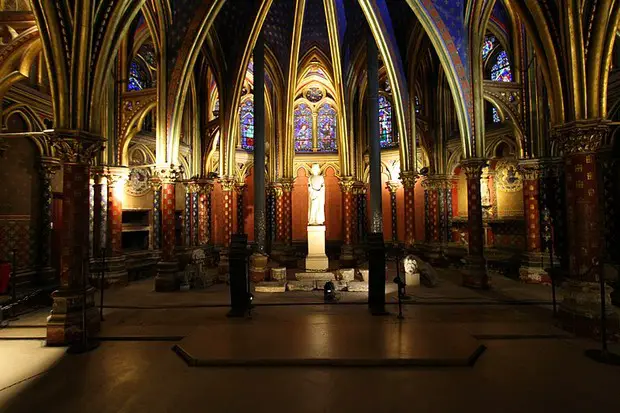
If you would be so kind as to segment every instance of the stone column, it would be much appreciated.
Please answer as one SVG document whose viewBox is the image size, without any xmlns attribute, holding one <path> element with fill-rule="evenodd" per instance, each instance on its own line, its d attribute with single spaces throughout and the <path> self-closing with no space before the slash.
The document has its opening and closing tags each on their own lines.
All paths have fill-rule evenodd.
<svg viewBox="0 0 620 413">
<path fill-rule="evenodd" d="M 224 216 L 223 215 L 224 238 L 224 247 L 228 249 L 233 231 L 233 214 L 234 210 L 233 206 L 234 196 L 235 181 L 233 178 L 223 177 L 220 180 L 220 184 L 222 188 Z"/>
<path fill-rule="evenodd" d="M 279 244 L 285 244 L 285 238 L 284 207 L 284 192 L 282 188 L 282 184 L 278 182 L 273 184 L 272 188 L 274 194 L 275 206 L 276 235 L 276 242 Z"/>
<path fill-rule="evenodd" d="M 397 192 L 401 184 L 397 181 L 388 181 L 386 185 L 390 195 L 390 209 L 392 232 L 391 230 L 392 244 L 398 244 L 398 221 L 397 198 Z"/>
<path fill-rule="evenodd" d="M 599 334 L 600 324 L 600 297 L 599 278 L 602 274 L 601 259 L 604 255 L 604 233 L 602 218 L 602 185 L 597 157 L 597 152 L 607 141 L 609 131 L 607 122 L 599 120 L 572 123 L 556 129 L 558 144 L 565 156 L 567 229 L 569 264 L 568 278 L 563 284 L 563 300 L 560 306 L 559 317 L 561 324 L 568 330 L 579 336 L 595 336 Z M 618 315 L 613 311 L 610 298 L 611 288 L 607 288 L 605 298 L 609 313 L 607 317 L 611 335 L 618 331 Z"/>
<path fill-rule="evenodd" d="M 200 246 L 200 225 L 199 216 L 200 212 L 199 210 L 201 186 L 197 181 L 193 181 L 189 183 L 190 201 L 190 207 L 191 211 L 190 218 L 190 246 Z"/>
<path fill-rule="evenodd" d="M 237 208 L 237 234 L 245 234 L 245 229 L 244 221 L 245 215 L 244 195 L 246 188 L 246 184 L 238 181 L 235 185 L 236 200 Z"/>
<path fill-rule="evenodd" d="M 267 195 L 267 208 L 266 213 L 267 229 L 267 233 L 266 248 L 268 253 L 271 253 L 273 246 L 277 239 L 277 210 L 276 191 L 273 184 L 270 183 Z"/>
<path fill-rule="evenodd" d="M 339 183 L 342 191 L 343 211 L 343 226 L 344 240 L 341 253 L 341 261 L 346 265 L 350 265 L 355 261 L 354 248 L 354 241 L 356 237 L 357 215 L 357 202 L 355 190 L 355 183 L 356 183 L 352 177 L 343 177 Z"/>
<path fill-rule="evenodd" d="M 283 225 L 284 244 L 288 247 L 292 247 L 292 192 L 294 184 L 294 178 L 287 179 L 283 178 L 281 181 L 282 193 Z"/>
<path fill-rule="evenodd" d="M 265 272 L 267 260 L 266 255 L 266 228 L 267 226 L 265 208 L 266 204 L 265 196 L 266 192 L 265 183 L 266 144 L 265 133 L 266 116 L 265 107 L 265 51 L 264 34 L 261 32 L 258 36 L 254 51 L 254 120 L 255 124 L 254 131 L 255 135 L 254 156 L 254 236 L 256 247 L 255 253 L 260 256 L 253 256 L 253 261 L 252 268 Z"/>
<path fill-rule="evenodd" d="M 543 244 L 541 223 L 542 219 L 540 207 L 540 180 L 542 169 L 542 165 L 538 159 L 527 159 L 520 162 L 520 169 L 523 179 L 524 215 L 525 223 L 526 251 L 522 259 L 521 267 L 519 271 L 521 280 L 530 283 L 539 283 L 550 284 L 551 280 L 545 269 L 549 264 L 548 254 L 543 254 Z"/>
<path fill-rule="evenodd" d="M 53 131 L 48 137 L 63 161 L 63 214 L 62 250 L 60 262 L 60 288 L 52 294 L 53 306 L 47 321 L 47 345 L 64 345 L 81 340 L 82 324 L 83 295 L 86 295 L 85 310 L 86 328 L 89 334 L 98 331 L 100 324 L 97 310 L 94 306 L 94 289 L 84 284 L 89 256 L 89 200 L 90 162 L 103 145 L 103 139 L 86 133 L 70 132 L 65 133 Z"/>
<path fill-rule="evenodd" d="M 404 191 L 404 207 L 405 243 L 406 248 L 410 248 L 414 245 L 415 239 L 415 187 L 418 177 L 417 173 L 411 172 L 401 172 L 401 179 Z"/>
<path fill-rule="evenodd" d="M 355 186 L 355 190 L 358 214 L 357 215 L 357 241 L 361 243 L 365 241 L 366 235 L 368 230 L 367 221 L 367 212 L 366 208 L 367 204 L 366 195 L 366 187 L 363 182 L 357 182 Z"/>
<path fill-rule="evenodd" d="M 91 256 L 97 258 L 101 257 L 101 249 L 106 248 L 107 230 L 107 212 L 108 208 L 107 195 L 107 181 L 104 167 L 93 167 L 91 170 L 91 176 L 93 184 L 92 191 L 92 238 L 91 245 L 92 251 Z M 91 273 L 97 273 L 100 269 L 97 267 L 91 269 Z"/>
<path fill-rule="evenodd" d="M 378 77 L 378 72 L 379 66 L 377 46 L 373 37 L 372 33 L 368 33 L 367 38 L 367 127 L 369 150 L 370 176 L 370 225 L 372 233 L 383 233 L 383 227 L 382 198 L 381 177 L 381 155 L 379 122 L 379 107 L 378 100 L 379 96 Z"/>
<path fill-rule="evenodd" d="M 105 171 L 107 182 L 107 245 L 105 281 L 107 286 L 115 284 L 123 285 L 128 283 L 128 277 L 125 260 L 122 247 L 122 217 L 123 207 L 122 203 L 125 183 L 128 176 L 127 168 L 123 167 L 107 167 Z"/>
<path fill-rule="evenodd" d="M 484 231 L 482 219 L 481 192 L 481 185 L 480 181 L 482 174 L 482 170 L 487 164 L 486 160 L 480 159 L 469 159 L 461 163 L 467 179 L 468 197 L 468 219 L 469 235 L 468 244 L 469 250 L 466 259 L 466 265 L 463 271 L 463 284 L 468 287 L 485 289 L 490 288 L 490 280 L 486 268 L 486 262 L 484 258 Z"/>
<path fill-rule="evenodd" d="M 210 181 L 200 180 L 197 184 L 199 188 L 198 205 L 198 241 L 197 245 L 204 246 L 211 242 L 211 195 L 213 187 L 213 183 Z"/>
<path fill-rule="evenodd" d="M 190 190 L 190 181 L 184 181 L 183 186 L 185 191 L 184 198 L 183 221 L 183 246 L 187 248 L 191 247 L 192 243 L 192 230 L 191 226 L 192 220 L 192 196 Z"/>
<path fill-rule="evenodd" d="M 44 279 L 53 274 L 51 255 L 52 231 L 53 227 L 52 208 L 53 200 L 52 179 L 54 175 L 60 168 L 60 160 L 55 158 L 42 157 L 40 166 L 41 186 L 41 225 L 39 257 L 39 275 Z"/>
<path fill-rule="evenodd" d="M 176 198 L 175 194 L 176 184 L 179 174 L 178 170 L 172 164 L 158 168 L 157 174 L 161 182 L 161 260 L 158 264 L 157 275 L 155 279 L 155 291 L 159 292 L 174 291 L 178 289 L 180 285 L 176 275 L 178 270 L 178 263 L 175 256 L 176 237 L 175 232 L 175 210 Z"/>
<path fill-rule="evenodd" d="M 153 191 L 152 221 L 152 249 L 159 250 L 161 247 L 161 193 L 162 183 L 160 177 L 152 177 L 150 181 Z"/>
</svg>

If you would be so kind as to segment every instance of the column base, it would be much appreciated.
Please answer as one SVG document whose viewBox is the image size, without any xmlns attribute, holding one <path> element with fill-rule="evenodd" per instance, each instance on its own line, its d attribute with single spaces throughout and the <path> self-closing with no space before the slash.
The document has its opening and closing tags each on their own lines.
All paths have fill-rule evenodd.
<svg viewBox="0 0 620 413">
<path fill-rule="evenodd" d="M 563 300 L 560 304 L 558 314 L 558 319 L 561 327 L 566 330 L 580 337 L 599 338 L 601 333 L 601 309 L 600 288 L 599 283 L 568 280 L 562 286 L 560 291 L 563 296 Z M 611 303 L 610 294 L 613 288 L 606 286 L 606 319 L 607 335 L 609 339 L 614 341 L 618 340 L 620 332 L 620 318 Z"/>
<path fill-rule="evenodd" d="M 250 280 L 255 283 L 262 282 L 267 278 L 267 274 L 269 270 L 268 265 L 268 261 L 269 257 L 266 255 L 258 253 L 255 253 L 251 255 L 249 262 L 249 270 Z"/>
<path fill-rule="evenodd" d="M 545 254 L 537 253 L 525 253 L 522 258 L 521 266 L 519 270 L 519 278 L 522 282 L 534 284 L 540 284 L 551 285 L 551 278 L 545 268 L 550 267 L 549 257 Z"/>
<path fill-rule="evenodd" d="M 157 264 L 157 274 L 155 278 L 155 292 L 165 292 L 178 291 L 180 287 L 180 282 L 178 278 L 177 279 L 178 264 L 176 261 L 168 262 L 162 261 Z"/>
<path fill-rule="evenodd" d="M 82 312 L 83 308 L 84 292 L 80 290 L 64 290 L 60 289 L 52 293 L 53 307 L 50 314 L 47 319 L 46 346 L 63 346 L 72 344 L 82 340 L 83 324 Z M 100 330 L 100 321 L 98 309 L 94 306 L 94 295 L 95 289 L 92 287 L 87 287 L 85 295 L 84 322 L 87 336 L 94 334 Z"/>
<path fill-rule="evenodd" d="M 486 261 L 483 257 L 471 256 L 464 257 L 465 265 L 462 270 L 463 276 L 463 286 L 476 289 L 489 289 L 491 286 L 491 280 L 486 267 Z"/>
<path fill-rule="evenodd" d="M 120 255 L 116 256 L 106 257 L 105 262 L 105 270 L 103 280 L 103 288 L 107 288 L 115 286 L 124 286 L 128 284 L 129 278 L 126 263 L 126 259 L 125 255 Z M 102 261 L 100 258 L 91 259 L 90 274 L 90 284 L 100 289 L 102 288 L 101 271 L 102 265 Z"/>
</svg>

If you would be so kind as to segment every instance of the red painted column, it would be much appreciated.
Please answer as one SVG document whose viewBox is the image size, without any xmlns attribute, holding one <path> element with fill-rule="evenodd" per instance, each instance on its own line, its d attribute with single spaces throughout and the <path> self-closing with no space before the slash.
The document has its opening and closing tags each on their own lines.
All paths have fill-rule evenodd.
<svg viewBox="0 0 620 413">
<path fill-rule="evenodd" d="M 344 242 L 341 253 L 341 260 L 350 264 L 355 259 L 354 254 L 354 248 L 353 244 L 356 236 L 357 216 L 357 204 L 355 182 L 352 177 L 348 177 L 341 179 L 339 183 L 342 191 L 343 213 L 343 226 Z"/>
<path fill-rule="evenodd" d="M 439 182 L 430 176 L 423 180 L 422 184 L 425 191 L 426 206 L 427 210 L 426 219 L 427 217 L 426 225 L 427 241 L 431 243 L 440 243 L 439 224 L 439 213 L 438 202 L 439 196 L 438 192 L 439 188 Z"/>
<path fill-rule="evenodd" d="M 523 188 L 524 210 L 526 245 L 526 253 L 523 255 L 521 267 L 519 271 L 521 280 L 528 283 L 539 283 L 550 284 L 551 280 L 545 269 L 549 264 L 548 254 L 542 254 L 542 238 L 540 204 L 540 182 L 542 166 L 539 160 L 535 159 L 521 160 L 519 167 L 523 177 Z"/>
<path fill-rule="evenodd" d="M 175 255 L 176 238 L 175 231 L 175 213 L 176 199 L 175 188 L 177 179 L 179 175 L 178 171 L 172 166 L 160 168 L 157 173 L 161 183 L 161 260 L 158 264 L 158 272 L 155 281 L 155 290 L 159 292 L 162 291 L 173 291 L 179 289 L 179 281 L 176 276 L 178 265 Z"/>
<path fill-rule="evenodd" d="M 224 218 L 224 244 L 225 248 L 229 248 L 233 230 L 234 196 L 235 180 L 232 178 L 222 178 L 220 182 L 222 189 L 223 198 Z"/>
<path fill-rule="evenodd" d="M 198 233 L 199 245 L 203 246 L 211 242 L 211 236 L 210 223 L 211 219 L 210 206 L 210 201 L 213 185 L 211 182 L 199 181 L 198 184 L 199 188 L 198 211 Z"/>
<path fill-rule="evenodd" d="M 276 212 L 276 243 L 284 243 L 285 239 L 284 209 L 284 199 L 283 194 L 282 185 L 278 183 L 274 183 L 273 188 L 275 196 Z"/>
<path fill-rule="evenodd" d="M 580 336 L 597 336 L 600 331 L 600 297 L 599 278 L 602 274 L 600 261 L 604 254 L 604 229 L 602 223 L 603 210 L 602 206 L 603 198 L 597 151 L 607 143 L 609 128 L 607 122 L 603 120 L 573 122 L 557 129 L 556 134 L 559 146 L 565 157 L 566 218 L 569 262 L 568 279 L 562 284 L 563 298 L 559 312 L 559 319 L 564 328 Z M 618 315 L 611 309 L 610 296 L 611 288 L 607 288 L 605 298 L 607 309 L 608 334 L 615 334 L 619 331 Z"/>
<path fill-rule="evenodd" d="M 404 191 L 404 208 L 405 244 L 406 247 L 413 247 L 415 240 L 415 187 L 418 176 L 415 172 L 401 172 L 401 179 Z"/>
<path fill-rule="evenodd" d="M 486 270 L 486 263 L 484 257 L 484 233 L 482 217 L 481 192 L 481 185 L 480 181 L 482 173 L 482 169 L 486 166 L 486 160 L 480 159 L 470 159 L 463 162 L 462 166 L 467 178 L 468 200 L 468 221 L 469 233 L 468 244 L 469 250 L 466 260 L 467 264 L 463 272 L 463 284 L 468 287 L 485 289 L 490 287 L 490 279 Z"/>
<path fill-rule="evenodd" d="M 94 156 L 102 147 L 103 140 L 88 134 L 63 135 L 50 133 L 49 139 L 63 160 L 63 189 L 62 240 L 60 263 L 60 288 L 52 294 L 53 306 L 47 321 L 47 345 L 64 345 L 81 340 L 82 333 L 82 321 L 83 297 L 85 291 L 85 322 L 88 333 L 94 333 L 99 329 L 100 323 L 97 310 L 94 306 L 94 288 L 84 285 L 86 266 L 89 256 L 89 224 L 90 162 Z"/>
<path fill-rule="evenodd" d="M 292 246 L 292 193 L 294 181 L 293 179 L 282 179 L 281 182 L 283 194 L 282 199 L 284 231 L 284 242 L 286 246 Z"/>
<path fill-rule="evenodd" d="M 110 255 L 118 255 L 122 254 L 122 219 L 123 203 L 122 205 L 124 186 L 127 176 L 126 168 L 114 168 L 110 167 L 107 172 L 108 190 L 108 217 L 107 221 L 108 227 L 107 235 L 108 239 L 108 251 Z"/>
<path fill-rule="evenodd" d="M 106 200 L 108 196 L 104 196 L 104 190 L 103 179 L 105 176 L 102 169 L 100 167 L 99 170 L 93 170 L 91 171 L 93 183 L 93 223 L 92 246 L 92 257 L 100 257 L 102 248 L 106 248 L 105 241 L 106 237 L 105 235 L 107 231 L 106 227 L 107 213 L 106 215 L 107 204 Z M 91 267 L 91 274 L 93 269 Z"/>
</svg>

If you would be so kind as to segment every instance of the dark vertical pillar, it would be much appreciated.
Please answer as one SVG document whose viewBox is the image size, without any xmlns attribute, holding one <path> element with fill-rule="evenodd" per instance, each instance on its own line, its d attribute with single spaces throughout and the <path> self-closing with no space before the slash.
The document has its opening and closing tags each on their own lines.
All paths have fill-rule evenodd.
<svg viewBox="0 0 620 413">
<path fill-rule="evenodd" d="M 41 187 L 42 204 L 40 244 L 39 260 L 40 272 L 47 272 L 51 267 L 52 217 L 52 205 L 53 201 L 52 180 L 53 176 L 60 167 L 60 163 L 58 159 L 52 158 L 41 159 L 40 171 L 42 188 Z"/>
<path fill-rule="evenodd" d="M 152 218 L 153 222 L 152 227 L 153 232 L 152 237 L 152 248 L 156 250 L 161 249 L 161 188 L 162 186 L 160 178 L 152 178 L 151 183 L 153 190 L 153 201 Z"/>
<path fill-rule="evenodd" d="M 397 192 L 400 185 L 397 181 L 389 181 L 386 187 L 389 192 L 390 196 L 390 204 L 391 224 L 392 228 L 391 235 L 393 244 L 398 244 L 398 222 L 397 199 Z"/>
<path fill-rule="evenodd" d="M 254 131 L 255 135 L 254 154 L 254 238 L 256 245 L 256 252 L 260 254 L 265 254 L 266 250 L 266 218 L 265 207 L 266 203 L 265 196 L 265 103 L 264 91 L 265 89 L 264 40 L 264 36 L 262 32 L 258 36 L 254 51 Z"/>
<path fill-rule="evenodd" d="M 237 209 L 237 229 L 236 234 L 245 234 L 245 216 L 244 211 L 245 213 L 244 195 L 246 187 L 245 183 L 237 183 L 235 186 Z"/>
<path fill-rule="evenodd" d="M 367 109 L 368 135 L 370 162 L 370 202 L 371 224 L 371 232 L 376 233 L 383 233 L 383 228 L 382 199 L 381 194 L 382 190 L 381 185 L 381 152 L 379 130 L 379 122 L 378 115 L 379 111 L 378 100 L 378 71 L 379 67 L 378 60 L 378 50 L 372 33 L 369 30 L 367 41 L 367 73 L 368 77 L 367 86 Z"/>
</svg>

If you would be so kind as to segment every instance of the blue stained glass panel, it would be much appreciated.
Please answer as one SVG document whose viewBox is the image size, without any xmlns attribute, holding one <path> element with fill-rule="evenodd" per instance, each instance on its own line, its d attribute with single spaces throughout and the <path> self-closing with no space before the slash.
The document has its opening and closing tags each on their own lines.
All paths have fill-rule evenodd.
<svg viewBox="0 0 620 413">
<path fill-rule="evenodd" d="M 129 72 L 128 91 L 135 91 L 144 89 L 146 78 L 145 74 L 138 63 L 133 60 L 130 65 Z"/>
<path fill-rule="evenodd" d="M 386 148 L 398 145 L 394 138 L 393 130 L 392 125 L 392 107 L 390 102 L 385 96 L 381 95 L 379 97 L 379 128 L 380 144 L 382 148 Z"/>
<path fill-rule="evenodd" d="M 312 152 L 313 148 L 312 135 L 312 127 L 313 121 L 311 108 L 307 104 L 303 103 L 298 105 L 294 113 L 295 149 L 296 152 Z"/>
<path fill-rule="evenodd" d="M 249 99 L 242 103 L 240 110 L 241 136 L 241 147 L 246 150 L 251 151 L 254 149 L 254 110 L 253 101 Z"/>
<path fill-rule="evenodd" d="M 483 45 L 482 50 L 482 56 L 483 60 L 486 59 L 486 58 L 493 49 L 495 45 L 496 40 L 494 36 L 487 36 Z"/>
<path fill-rule="evenodd" d="M 494 106 L 492 109 L 492 118 L 494 123 L 501 123 L 501 119 L 497 110 Z"/>
<path fill-rule="evenodd" d="M 497 56 L 496 62 L 493 66 L 491 72 L 491 80 L 495 81 L 504 82 L 512 82 L 512 74 L 508 57 L 506 51 L 501 51 Z"/>
<path fill-rule="evenodd" d="M 336 131 L 336 111 L 333 107 L 326 103 L 319 108 L 318 115 L 318 123 L 317 127 L 318 133 L 318 141 L 317 143 L 319 152 L 337 152 Z"/>
</svg>

